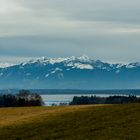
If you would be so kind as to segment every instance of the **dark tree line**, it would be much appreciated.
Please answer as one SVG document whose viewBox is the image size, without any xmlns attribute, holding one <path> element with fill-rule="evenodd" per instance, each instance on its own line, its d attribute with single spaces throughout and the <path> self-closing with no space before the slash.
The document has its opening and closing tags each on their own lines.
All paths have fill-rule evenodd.
<svg viewBox="0 0 140 140">
<path fill-rule="evenodd" d="M 43 104 L 43 103 L 42 99 L 40 95 L 35 93 L 29 93 L 31 92 L 26 90 L 22 90 L 20 91 L 19 92 L 19 93 L 15 95 L 11 94 L 8 94 L 0 95 L 0 107 L 17 107 L 32 106 L 42 106 Z"/>
<path fill-rule="evenodd" d="M 92 97 L 87 96 L 83 96 L 79 97 L 75 96 L 73 99 L 73 101 L 69 104 L 72 105 L 77 105 L 92 104 L 117 104 L 132 103 L 140 103 L 140 98 L 132 95 L 133 96 L 116 96 L 102 97 L 90 96 Z"/>
</svg>

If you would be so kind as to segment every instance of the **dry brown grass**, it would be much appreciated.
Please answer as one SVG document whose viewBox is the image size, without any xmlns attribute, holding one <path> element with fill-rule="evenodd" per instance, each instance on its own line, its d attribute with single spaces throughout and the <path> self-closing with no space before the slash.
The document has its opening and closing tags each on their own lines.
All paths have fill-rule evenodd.
<svg viewBox="0 0 140 140">
<path fill-rule="evenodd" d="M 140 104 L 126 104 L 124 105 L 99 105 L 95 106 L 91 105 L 87 106 L 77 106 L 55 107 L 44 107 L 10 108 L 6 108 L 0 109 L 0 140 L 139 140 L 140 136 Z"/>
<path fill-rule="evenodd" d="M 0 127 L 8 126 L 9 125 L 13 124 L 17 124 L 29 122 L 35 119 L 40 118 L 44 116 L 49 118 L 50 117 L 66 112 L 71 112 L 83 110 L 90 108 L 88 107 L 93 107 L 93 105 L 82 105 L 83 106 L 73 106 L 57 107 L 30 107 L 14 108 L 1 108 L 0 111 Z M 94 105 L 95 106 L 103 106 L 101 105 Z"/>
</svg>

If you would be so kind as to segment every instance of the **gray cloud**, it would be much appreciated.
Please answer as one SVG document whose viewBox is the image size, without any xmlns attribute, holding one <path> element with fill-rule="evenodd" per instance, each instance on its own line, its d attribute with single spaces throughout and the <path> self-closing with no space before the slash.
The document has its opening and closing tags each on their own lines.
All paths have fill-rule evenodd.
<svg viewBox="0 0 140 140">
<path fill-rule="evenodd" d="M 33 0 L 28 1 L 26 0 L 0 0 L 1 3 L 0 8 L 0 57 L 1 61 L 8 60 L 5 58 L 13 58 L 13 61 L 18 61 L 20 57 L 24 58 L 40 56 L 46 56 L 55 57 L 77 55 L 86 54 L 95 59 L 102 59 L 106 61 L 120 62 L 121 61 L 127 62 L 130 61 L 140 61 L 140 57 L 138 53 L 140 50 L 139 42 L 140 34 L 140 20 L 139 16 L 140 12 L 140 2 L 137 0 L 130 1 L 126 0 L 120 1 L 122 0 L 73 0 L 69 1 L 63 0 L 39 0 L 41 1 Z"/>
</svg>

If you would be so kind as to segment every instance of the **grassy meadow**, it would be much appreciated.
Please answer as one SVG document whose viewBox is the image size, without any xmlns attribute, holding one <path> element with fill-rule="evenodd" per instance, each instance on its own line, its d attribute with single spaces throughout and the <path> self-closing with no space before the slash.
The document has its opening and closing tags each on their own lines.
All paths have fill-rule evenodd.
<svg viewBox="0 0 140 140">
<path fill-rule="evenodd" d="M 140 104 L 126 104 L 124 105 L 98 105 L 76 106 L 54 107 L 32 107 L 10 108 L 0 108 L 0 140 L 140 140 Z"/>
</svg>

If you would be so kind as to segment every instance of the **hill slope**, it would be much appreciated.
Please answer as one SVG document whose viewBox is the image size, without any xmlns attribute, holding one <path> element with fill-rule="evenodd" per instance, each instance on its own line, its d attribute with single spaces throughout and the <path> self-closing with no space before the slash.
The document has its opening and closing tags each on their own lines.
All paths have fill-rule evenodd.
<svg viewBox="0 0 140 140">
<path fill-rule="evenodd" d="M 84 139 L 90 140 L 94 139 L 99 140 L 121 140 L 128 139 L 135 140 L 140 138 L 140 118 L 139 120 L 140 112 L 140 104 L 130 104 L 126 105 L 110 105 L 100 106 L 102 105 L 94 106 L 79 106 L 57 107 L 48 107 L 20 108 L 16 108 L 0 109 L 0 139 L 3 140 L 9 140 L 7 139 L 13 140 L 17 139 L 24 140 L 26 139 L 31 140 L 51 140 L 55 139 L 60 140 L 86 140 Z"/>
</svg>

